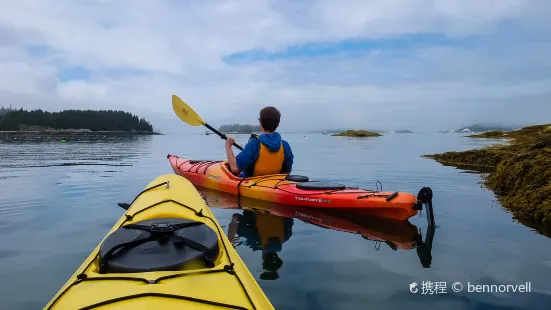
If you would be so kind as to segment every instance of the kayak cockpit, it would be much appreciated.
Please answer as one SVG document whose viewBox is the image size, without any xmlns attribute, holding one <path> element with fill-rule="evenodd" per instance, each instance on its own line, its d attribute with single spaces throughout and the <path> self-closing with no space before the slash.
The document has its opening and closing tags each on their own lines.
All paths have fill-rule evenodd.
<svg viewBox="0 0 551 310">
<path fill-rule="evenodd" d="M 214 263 L 220 252 L 217 233 L 211 228 L 201 222 L 180 218 L 158 218 L 142 221 L 122 226 L 112 233 L 102 242 L 99 252 L 99 273 L 129 273 L 159 271 L 173 271 L 185 269 L 190 266 L 195 266 L 199 268 L 214 267 Z"/>
</svg>

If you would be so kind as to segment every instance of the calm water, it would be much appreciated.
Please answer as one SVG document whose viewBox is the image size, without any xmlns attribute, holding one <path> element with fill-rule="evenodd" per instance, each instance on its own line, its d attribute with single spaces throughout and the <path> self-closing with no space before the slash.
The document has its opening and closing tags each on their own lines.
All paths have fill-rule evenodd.
<svg viewBox="0 0 551 310">
<path fill-rule="evenodd" d="M 245 202 L 240 210 L 233 198 L 214 192 L 204 192 L 225 232 L 236 238 L 236 249 L 277 309 L 421 309 L 429 307 L 436 309 L 551 309 L 551 239 L 515 221 L 510 214 L 502 209 L 491 192 L 481 186 L 479 175 L 440 165 L 419 155 L 484 146 L 487 141 L 470 139 L 453 134 L 391 134 L 375 139 L 351 139 L 319 135 L 285 135 L 293 148 L 295 156 L 294 173 L 365 188 L 375 188 L 377 180 L 381 182 L 384 190 L 409 191 L 416 194 L 422 186 L 430 186 L 434 192 L 434 208 L 437 227 L 432 245 L 432 262 L 430 268 L 423 268 L 412 235 L 417 229 L 425 237 L 427 224 L 425 216 L 412 218 L 408 223 L 398 225 L 343 215 L 304 214 L 281 206 L 273 206 L 272 213 L 297 215 L 304 218 L 281 218 L 252 212 L 246 208 L 270 210 L 270 205 Z M 193 135 L 114 138 L 101 143 L 71 142 L 63 144 L 53 142 L 0 144 L 0 309 L 41 309 L 68 279 L 124 212 L 116 204 L 130 201 L 156 176 L 172 172 L 165 155 L 169 153 L 189 158 L 220 159 L 225 155 L 222 140 L 215 136 Z M 467 284 L 521 284 L 531 282 L 532 293 L 467 293 Z M 259 231 L 269 235 L 269 225 L 284 227 L 284 243 L 266 252 L 263 267 L 263 252 L 259 245 Z M 447 282 L 446 293 L 421 294 L 422 281 Z M 338 231 L 303 222 L 305 215 L 315 222 L 332 223 Z M 452 291 L 453 282 L 463 282 L 464 290 L 460 294 Z M 409 286 L 413 281 L 419 284 L 417 294 L 411 294 Z M 248 136 L 239 136 L 236 141 L 244 145 Z"/>
</svg>

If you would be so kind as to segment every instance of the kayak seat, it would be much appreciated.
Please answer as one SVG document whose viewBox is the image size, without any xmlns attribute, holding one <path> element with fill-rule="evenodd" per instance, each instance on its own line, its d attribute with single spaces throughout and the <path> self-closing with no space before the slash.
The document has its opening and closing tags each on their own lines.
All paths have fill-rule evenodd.
<svg viewBox="0 0 551 310">
<path fill-rule="evenodd" d="M 346 188 L 345 185 L 340 184 L 336 183 L 320 182 L 305 182 L 303 183 L 297 183 L 296 186 L 298 189 L 307 190 L 342 190 Z"/>
<path fill-rule="evenodd" d="M 132 273 L 139 272 L 179 270 L 187 264 L 194 262 L 201 262 L 197 268 L 214 267 L 213 261 L 218 257 L 220 251 L 217 233 L 208 226 L 201 222 L 178 218 L 158 218 L 129 224 L 121 227 L 108 236 L 101 244 L 99 252 L 99 262 L 100 268 L 99 273 Z"/>
<path fill-rule="evenodd" d="M 223 166 L 228 172 L 234 176 L 239 176 L 239 174 L 232 173 L 234 172 L 232 171 L 228 161 L 227 160 L 222 162 Z"/>
<path fill-rule="evenodd" d="M 310 179 L 306 176 L 298 175 L 287 175 L 285 178 L 285 180 L 296 182 L 308 182 L 309 180 Z"/>
</svg>

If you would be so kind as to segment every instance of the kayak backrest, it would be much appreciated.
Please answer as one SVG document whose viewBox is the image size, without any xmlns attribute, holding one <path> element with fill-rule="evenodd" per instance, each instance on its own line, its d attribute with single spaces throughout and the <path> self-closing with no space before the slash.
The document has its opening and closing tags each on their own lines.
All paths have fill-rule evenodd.
<svg viewBox="0 0 551 310">
<path fill-rule="evenodd" d="M 180 270 L 187 264 L 193 262 L 204 262 L 198 265 L 202 268 L 214 266 L 213 262 L 218 256 L 220 251 L 217 234 L 213 229 L 201 222 L 178 218 L 160 218 L 142 221 L 127 225 L 121 227 L 109 235 L 100 246 L 99 257 L 100 273 L 120 273 Z"/>
<path fill-rule="evenodd" d="M 297 183 L 296 186 L 298 189 L 307 190 L 342 190 L 346 188 L 346 186 L 341 184 L 336 183 L 320 182 L 305 182 L 303 183 Z"/>
</svg>

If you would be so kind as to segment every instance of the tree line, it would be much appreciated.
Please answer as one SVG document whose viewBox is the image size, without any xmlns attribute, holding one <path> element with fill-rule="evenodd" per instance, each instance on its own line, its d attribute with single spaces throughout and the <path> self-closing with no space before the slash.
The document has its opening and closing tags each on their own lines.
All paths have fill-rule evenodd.
<svg viewBox="0 0 551 310">
<path fill-rule="evenodd" d="M 260 132 L 260 126 L 258 125 L 250 125 L 246 124 L 244 125 L 236 124 L 232 124 L 230 125 L 223 125 L 219 127 L 218 131 L 227 133 L 232 132 L 247 134 L 251 133 Z"/>
<path fill-rule="evenodd" d="M 94 131 L 139 131 L 152 132 L 153 128 L 151 124 L 144 119 L 130 113 L 122 111 L 108 110 L 66 110 L 59 112 L 48 112 L 40 109 L 28 111 L 21 109 L 18 110 L 6 109 L 3 106 L 0 110 L 0 130 L 5 131 L 19 131 L 21 125 L 45 127 L 55 129 L 88 129 Z"/>
</svg>

